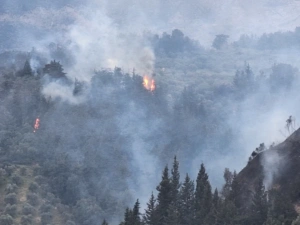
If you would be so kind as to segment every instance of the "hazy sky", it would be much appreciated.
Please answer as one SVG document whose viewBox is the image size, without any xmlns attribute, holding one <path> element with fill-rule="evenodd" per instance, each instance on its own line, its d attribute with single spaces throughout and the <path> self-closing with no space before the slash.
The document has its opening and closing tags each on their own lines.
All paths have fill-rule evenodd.
<svg viewBox="0 0 300 225">
<path fill-rule="evenodd" d="M 185 1 L 181 0 L 153 0 L 149 1 L 127 0 L 116 0 L 112 1 L 104 0 L 92 0 L 86 1 L 74 0 L 56 1 L 34 0 L 24 2 L 21 0 L 1 0 L 0 9 L 0 21 L 10 20 L 33 24 L 50 28 L 59 27 L 63 27 L 62 24 L 68 24 L 71 22 L 84 22 L 86 11 L 91 17 L 96 11 L 100 11 L 115 24 L 120 27 L 126 28 L 127 32 L 134 32 L 153 31 L 157 32 L 170 31 L 175 28 L 179 28 L 192 37 L 196 38 L 203 44 L 210 45 L 211 41 L 216 34 L 223 33 L 230 35 L 233 41 L 242 33 L 253 34 L 260 34 L 266 32 L 272 32 L 280 30 L 292 30 L 300 23 L 300 1 L 296 0 L 260 0 L 246 1 L 230 0 L 226 1 L 220 0 L 189 0 Z M 101 24 L 101 18 L 97 21 Z"/>
</svg>

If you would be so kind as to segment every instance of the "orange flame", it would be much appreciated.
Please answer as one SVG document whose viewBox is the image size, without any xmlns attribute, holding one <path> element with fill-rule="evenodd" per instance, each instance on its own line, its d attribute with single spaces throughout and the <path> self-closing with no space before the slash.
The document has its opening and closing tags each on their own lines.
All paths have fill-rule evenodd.
<svg viewBox="0 0 300 225">
<path fill-rule="evenodd" d="M 149 77 L 146 75 L 145 77 L 144 75 L 143 81 L 143 85 L 147 90 L 151 91 L 151 92 L 155 90 L 156 86 L 155 85 L 155 81 L 154 79 Z"/>
<path fill-rule="evenodd" d="M 37 129 L 38 131 L 40 124 L 40 119 L 38 118 L 36 118 L 34 126 L 34 131 L 32 132 L 36 132 Z"/>
</svg>

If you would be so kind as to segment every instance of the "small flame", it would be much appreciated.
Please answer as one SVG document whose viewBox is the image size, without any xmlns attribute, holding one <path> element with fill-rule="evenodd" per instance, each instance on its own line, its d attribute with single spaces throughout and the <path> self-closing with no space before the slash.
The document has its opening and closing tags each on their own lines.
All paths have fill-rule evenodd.
<svg viewBox="0 0 300 225">
<path fill-rule="evenodd" d="M 34 132 L 33 130 L 34 134 L 39 128 L 40 124 L 40 119 L 38 118 L 36 118 L 34 126 Z"/>
<path fill-rule="evenodd" d="M 152 92 L 154 91 L 156 87 L 155 84 L 155 80 L 153 78 L 149 78 L 146 74 L 146 76 L 144 76 L 143 81 L 143 86 L 148 90 Z"/>
</svg>

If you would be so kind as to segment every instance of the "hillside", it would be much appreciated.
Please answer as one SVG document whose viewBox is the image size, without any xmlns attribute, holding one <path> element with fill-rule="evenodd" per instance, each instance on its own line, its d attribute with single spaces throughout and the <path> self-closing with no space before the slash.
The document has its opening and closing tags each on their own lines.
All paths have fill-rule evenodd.
<svg viewBox="0 0 300 225">
<path fill-rule="evenodd" d="M 283 142 L 275 146 L 271 147 L 267 150 L 257 155 L 254 159 L 250 161 L 247 165 L 238 175 L 240 182 L 247 186 L 252 187 L 260 177 L 263 177 L 266 182 L 269 188 L 281 188 L 285 189 L 293 181 L 299 179 L 300 175 L 300 128 L 293 133 Z"/>
<path fill-rule="evenodd" d="M 1 178 L 0 187 L 0 224 L 20 224 L 24 225 L 41 224 L 66 224 L 71 225 L 75 223 L 71 221 L 72 215 L 68 207 L 60 203 L 60 200 L 53 195 L 48 184 L 48 179 L 40 175 L 40 167 L 37 165 L 21 165 L 5 163 L 0 163 L 0 180 Z"/>
</svg>

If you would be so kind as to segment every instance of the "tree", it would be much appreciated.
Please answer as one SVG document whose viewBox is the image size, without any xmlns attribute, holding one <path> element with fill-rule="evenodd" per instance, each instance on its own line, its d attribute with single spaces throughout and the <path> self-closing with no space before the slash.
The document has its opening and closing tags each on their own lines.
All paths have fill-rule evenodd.
<svg viewBox="0 0 300 225">
<path fill-rule="evenodd" d="M 104 219 L 102 223 L 102 225 L 109 225 L 105 219 Z"/>
<path fill-rule="evenodd" d="M 180 224 L 191 225 L 193 225 L 194 219 L 194 200 L 195 202 L 194 193 L 194 183 L 190 178 L 188 174 L 187 173 L 184 181 L 180 190 L 179 197 L 179 210 L 180 220 Z"/>
<path fill-rule="evenodd" d="M 178 225 L 180 224 L 180 220 L 178 208 L 175 204 L 174 200 L 169 206 L 168 211 L 167 210 L 168 214 L 168 215 L 165 222 L 163 223 L 166 225 Z"/>
<path fill-rule="evenodd" d="M 225 182 L 225 184 L 223 186 L 221 194 L 222 194 L 223 199 L 227 199 L 231 191 L 231 187 L 233 178 L 233 175 L 231 171 L 227 168 L 225 168 L 224 175 L 223 175 Z"/>
<path fill-rule="evenodd" d="M 195 223 L 198 224 L 205 224 L 205 221 L 211 210 L 212 206 L 212 197 L 211 186 L 208 179 L 208 176 L 205 170 L 204 164 L 202 162 L 197 178 L 196 182 L 195 201 Z"/>
<path fill-rule="evenodd" d="M 157 222 L 156 205 L 156 200 L 152 192 L 149 202 L 147 204 L 147 209 L 145 209 L 145 212 L 143 216 L 143 222 L 147 225 L 156 225 L 158 221 Z"/>
<path fill-rule="evenodd" d="M 132 212 L 132 225 L 140 225 L 141 223 L 139 208 L 140 210 L 140 204 L 138 198 L 134 205 Z"/>
<path fill-rule="evenodd" d="M 46 74 L 47 74 L 53 78 L 57 79 L 62 78 L 66 79 L 66 73 L 63 72 L 63 68 L 61 64 L 58 61 L 57 63 L 54 59 L 54 61 L 51 61 L 50 64 L 46 64 L 44 68 L 43 69 L 43 73 Z"/>
<path fill-rule="evenodd" d="M 172 175 L 171 180 L 172 192 L 171 194 L 172 202 L 176 203 L 175 204 L 175 206 L 177 206 L 178 196 L 180 185 L 180 179 L 179 166 L 179 162 L 177 160 L 176 155 L 174 158 L 173 167 L 171 171 L 171 175 Z"/>
<path fill-rule="evenodd" d="M 26 60 L 23 68 L 22 73 L 21 71 L 22 76 L 29 76 L 33 75 L 33 73 L 32 69 L 28 60 Z"/>
<path fill-rule="evenodd" d="M 158 192 L 157 201 L 158 202 L 157 209 L 158 221 L 158 225 L 163 225 L 165 222 L 168 216 L 168 211 L 170 204 L 172 201 L 171 195 L 172 190 L 172 186 L 170 180 L 168 171 L 168 167 L 166 166 L 163 172 L 162 179 L 160 183 L 156 188 Z"/>
<path fill-rule="evenodd" d="M 297 217 L 297 214 L 294 208 L 294 206 L 290 197 L 286 192 L 279 189 L 272 189 L 268 191 L 269 202 L 269 206 L 267 224 L 280 224 L 287 225 L 291 224 L 293 220 Z"/>
<path fill-rule="evenodd" d="M 212 200 L 213 206 L 215 209 L 218 209 L 220 203 L 219 192 L 218 194 L 218 189 L 216 188 L 214 192 Z"/>
<path fill-rule="evenodd" d="M 265 190 L 265 188 L 263 184 L 263 180 L 261 179 L 260 179 L 259 180 L 255 187 L 255 192 L 252 199 L 251 210 L 250 214 L 251 218 L 251 223 L 254 225 L 258 224 L 262 224 L 267 220 L 268 208 L 267 196 Z"/>
<path fill-rule="evenodd" d="M 242 188 L 238 180 L 237 179 L 237 175 L 236 171 L 234 171 L 233 176 L 231 187 L 231 189 L 230 193 L 228 197 L 229 200 L 233 202 L 236 207 L 238 208 L 242 207 L 243 203 L 241 200 L 241 188 Z"/>
<path fill-rule="evenodd" d="M 296 216 L 298 217 L 292 222 L 292 225 L 300 225 L 300 216 Z"/>
<path fill-rule="evenodd" d="M 218 36 L 217 34 L 214 40 L 212 45 L 215 49 L 219 50 L 223 48 L 223 47 L 227 45 L 227 40 L 229 37 L 228 35 L 220 34 Z"/>
</svg>

